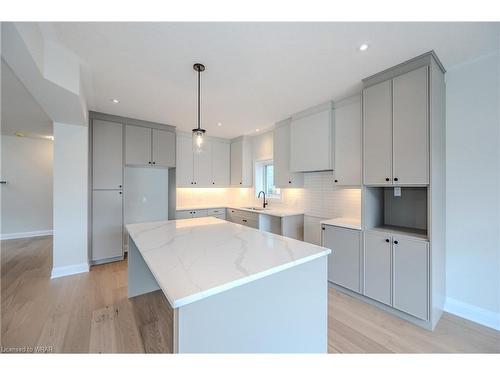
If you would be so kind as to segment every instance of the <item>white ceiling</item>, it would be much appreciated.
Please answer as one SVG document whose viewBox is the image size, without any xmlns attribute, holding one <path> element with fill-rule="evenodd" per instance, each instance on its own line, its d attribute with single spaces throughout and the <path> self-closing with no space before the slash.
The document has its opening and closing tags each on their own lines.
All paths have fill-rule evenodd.
<svg viewBox="0 0 500 375">
<path fill-rule="evenodd" d="M 49 136 L 53 134 L 53 125 L 50 119 L 33 97 L 19 80 L 2 58 L 1 65 L 1 133 L 5 135 L 14 135 L 19 131 L 29 136 Z"/>
<path fill-rule="evenodd" d="M 229 138 L 254 132 L 256 128 L 264 129 L 296 112 L 332 99 L 338 99 L 360 91 L 360 79 L 433 49 L 447 68 L 498 49 L 499 23 L 52 23 L 54 37 L 76 53 L 86 65 L 84 78 L 90 109 L 125 116 L 171 124 L 188 131 L 196 125 L 196 74 L 191 67 L 194 62 L 202 62 L 208 68 L 202 75 L 202 125 L 212 135 Z M 357 49 L 362 42 L 370 43 L 368 51 L 362 53 Z M 120 104 L 112 104 L 111 98 L 119 98 Z"/>
</svg>

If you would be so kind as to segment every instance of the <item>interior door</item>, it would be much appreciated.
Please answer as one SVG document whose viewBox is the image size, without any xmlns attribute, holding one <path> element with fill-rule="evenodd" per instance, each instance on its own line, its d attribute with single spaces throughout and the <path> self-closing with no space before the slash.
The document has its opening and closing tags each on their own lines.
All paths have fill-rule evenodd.
<svg viewBox="0 0 500 375">
<path fill-rule="evenodd" d="M 361 238 L 361 231 L 325 225 L 323 232 L 323 246 L 331 249 L 332 251 L 328 258 L 328 280 L 356 292 L 360 292 L 360 260 Z"/>
<path fill-rule="evenodd" d="M 369 185 L 392 185 L 392 106 L 391 81 L 385 81 L 363 89 L 363 151 L 364 158 L 363 162 L 364 180 L 364 184 Z"/>
<path fill-rule="evenodd" d="M 225 187 L 229 186 L 230 182 L 230 144 L 223 142 L 213 141 L 212 144 L 212 178 L 211 185 L 217 187 Z"/>
<path fill-rule="evenodd" d="M 391 266 L 391 244 L 392 240 L 390 236 L 384 233 L 366 231 L 364 234 L 365 247 L 364 245 L 364 295 L 387 305 L 391 305 L 391 277 L 392 273 Z"/>
<path fill-rule="evenodd" d="M 122 239 L 123 223 L 123 216 L 122 191 L 118 190 L 94 190 L 92 202 L 92 261 L 99 261 L 123 256 L 123 243 Z"/>
<path fill-rule="evenodd" d="M 146 166 L 151 164 L 151 129 L 146 127 L 127 125 L 125 129 L 125 161 L 126 165 Z"/>
<path fill-rule="evenodd" d="M 404 237 L 394 237 L 393 253 L 394 265 L 394 289 L 393 306 L 398 309 L 424 320 L 428 320 L 428 275 L 429 253 L 429 246 L 428 242 Z"/>
<path fill-rule="evenodd" d="M 194 160 L 193 165 L 193 176 L 195 187 L 206 187 L 213 186 L 212 173 L 212 142 L 210 141 L 204 140 L 203 152 L 200 153 L 194 152 L 193 156 Z"/>
<path fill-rule="evenodd" d="M 178 135 L 176 143 L 176 185 L 179 187 L 194 187 L 193 172 L 193 152 L 192 141 L 191 137 Z"/>
<path fill-rule="evenodd" d="M 121 189 L 123 182 L 123 125 L 119 123 L 99 120 L 93 120 L 92 136 L 93 180 L 93 189 Z"/>
<path fill-rule="evenodd" d="M 162 130 L 158 129 L 152 129 L 152 161 L 155 166 L 166 167 L 175 167 L 175 162 L 176 150 L 175 152 L 176 141 L 175 132 Z"/>
<path fill-rule="evenodd" d="M 423 67 L 397 77 L 393 81 L 393 116 L 394 178 L 394 182 L 398 184 L 429 184 L 428 170 L 429 156 L 428 93 L 428 67 Z"/>
</svg>

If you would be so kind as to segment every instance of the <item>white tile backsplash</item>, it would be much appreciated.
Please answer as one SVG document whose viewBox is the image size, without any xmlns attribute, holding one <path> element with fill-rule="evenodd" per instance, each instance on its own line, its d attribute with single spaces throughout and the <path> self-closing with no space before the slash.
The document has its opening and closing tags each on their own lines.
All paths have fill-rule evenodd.
<svg viewBox="0 0 500 375">
<path fill-rule="evenodd" d="M 339 217 L 360 218 L 361 214 L 361 188 L 343 188 L 334 186 L 333 177 L 333 173 L 329 171 L 323 172 L 305 173 L 304 178 L 304 206 L 305 214 L 309 216 L 324 218 L 335 218 Z"/>
</svg>

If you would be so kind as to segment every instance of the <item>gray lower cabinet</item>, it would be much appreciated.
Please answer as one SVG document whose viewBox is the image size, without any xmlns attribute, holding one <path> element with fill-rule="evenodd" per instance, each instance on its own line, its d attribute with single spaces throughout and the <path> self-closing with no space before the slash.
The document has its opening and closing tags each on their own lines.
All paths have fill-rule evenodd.
<svg viewBox="0 0 500 375">
<path fill-rule="evenodd" d="M 240 210 L 229 208 L 227 211 L 227 220 L 236 223 L 247 226 L 252 228 L 259 229 L 259 214 L 251 212 Z"/>
<path fill-rule="evenodd" d="M 392 273 L 391 267 L 392 259 L 391 236 L 384 233 L 365 231 L 364 236 L 364 295 L 387 305 L 391 305 Z"/>
<path fill-rule="evenodd" d="M 322 225 L 322 246 L 329 248 L 333 252 L 329 255 L 328 262 L 328 280 L 334 283 L 359 293 L 361 289 L 361 231 L 357 230 L 327 225 Z"/>
<path fill-rule="evenodd" d="M 195 209 L 191 210 L 182 210 L 176 211 L 176 219 L 187 219 L 191 218 L 204 217 L 208 216 L 208 213 L 206 209 Z"/>
<path fill-rule="evenodd" d="M 122 191 L 118 190 L 94 190 L 92 200 L 92 254 L 91 261 L 96 263 L 123 257 L 123 243 L 122 239 L 123 223 L 123 198 Z"/>
<path fill-rule="evenodd" d="M 393 307 L 424 320 L 428 320 L 428 283 L 429 245 L 427 241 L 418 240 L 409 238 L 393 236 L 393 261 L 394 265 L 393 284 Z"/>
<path fill-rule="evenodd" d="M 92 177 L 92 189 L 121 189 L 123 182 L 123 124 L 115 122 L 97 120 L 93 120 L 92 135 L 92 158 L 93 162 Z"/>
</svg>

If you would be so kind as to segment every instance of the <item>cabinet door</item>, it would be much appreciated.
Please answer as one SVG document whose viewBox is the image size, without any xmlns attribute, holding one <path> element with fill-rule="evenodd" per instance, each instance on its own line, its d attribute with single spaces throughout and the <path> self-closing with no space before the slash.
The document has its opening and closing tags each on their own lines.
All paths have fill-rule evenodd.
<svg viewBox="0 0 500 375">
<path fill-rule="evenodd" d="M 128 165 L 137 165 L 139 166 L 150 165 L 151 159 L 151 129 L 146 127 L 127 125 L 125 131 L 125 163 Z"/>
<path fill-rule="evenodd" d="M 230 158 L 231 156 L 230 165 L 230 182 L 232 186 L 242 186 L 242 174 L 243 152 L 243 141 L 240 141 L 235 142 L 231 143 L 230 148 Z"/>
<path fill-rule="evenodd" d="M 123 199 L 122 192 L 118 190 L 100 190 L 93 191 L 92 210 L 92 261 L 98 261 L 123 256 L 122 240 L 123 222 Z"/>
<path fill-rule="evenodd" d="M 400 184 L 428 184 L 429 143 L 428 124 L 428 67 L 422 67 L 393 79 L 393 136 L 394 158 L 394 182 Z"/>
<path fill-rule="evenodd" d="M 428 320 L 428 266 L 429 262 L 428 255 L 428 242 L 395 236 L 393 241 L 394 279 L 393 306 L 398 309 L 424 320 Z"/>
<path fill-rule="evenodd" d="M 275 186 L 279 188 L 296 187 L 303 187 L 303 173 L 294 173 L 290 172 L 290 121 L 287 121 L 286 125 L 277 126 L 274 131 L 273 138 L 273 158 L 274 170 Z"/>
<path fill-rule="evenodd" d="M 93 120 L 92 138 L 93 178 L 93 189 L 121 189 L 123 182 L 123 125 L 119 123 L 97 120 Z"/>
<path fill-rule="evenodd" d="M 178 135 L 176 144 L 176 185 L 179 187 L 194 187 L 193 181 L 193 156 L 192 141 L 191 137 Z"/>
<path fill-rule="evenodd" d="M 290 170 L 293 172 L 307 172 L 327 170 L 332 170 L 332 112 L 330 108 L 319 112 L 308 115 L 298 118 L 292 118 L 290 133 Z"/>
<path fill-rule="evenodd" d="M 349 103 L 334 109 L 335 121 L 335 144 L 334 151 L 335 155 L 334 178 L 335 185 L 342 186 L 361 186 L 361 102 L 359 98 Z"/>
<path fill-rule="evenodd" d="M 181 219 L 185 219 L 192 218 L 192 209 L 191 211 L 187 210 L 182 210 L 180 211 L 176 211 L 176 215 L 175 216 L 177 220 Z"/>
<path fill-rule="evenodd" d="M 364 295 L 383 303 L 390 305 L 391 301 L 391 237 L 385 234 L 367 231 L 364 234 Z"/>
<path fill-rule="evenodd" d="M 392 185 L 392 108 L 391 81 L 385 81 L 363 90 L 363 126 L 364 184 L 371 185 Z"/>
<path fill-rule="evenodd" d="M 175 152 L 176 141 L 175 132 L 162 130 L 158 129 L 152 129 L 152 161 L 155 166 L 166 167 L 175 167 L 175 162 L 176 150 Z"/>
<path fill-rule="evenodd" d="M 332 251 L 328 258 L 328 280 L 356 292 L 360 292 L 360 261 L 361 239 L 361 231 L 325 225 L 323 231 L 323 246 L 331 249 Z"/>
<path fill-rule="evenodd" d="M 213 186 L 212 182 L 212 142 L 210 141 L 204 140 L 205 143 L 203 148 L 203 152 L 200 153 L 194 152 L 193 157 L 193 178 L 195 187 L 206 187 Z"/>
<path fill-rule="evenodd" d="M 212 179 L 211 184 L 215 187 L 225 187 L 229 186 L 230 182 L 230 144 L 228 143 L 213 141 L 212 144 Z"/>
</svg>

